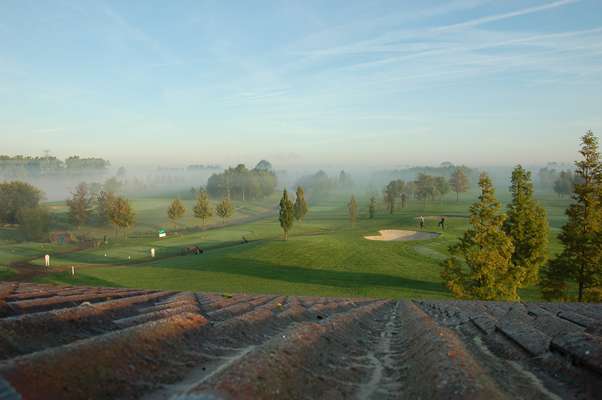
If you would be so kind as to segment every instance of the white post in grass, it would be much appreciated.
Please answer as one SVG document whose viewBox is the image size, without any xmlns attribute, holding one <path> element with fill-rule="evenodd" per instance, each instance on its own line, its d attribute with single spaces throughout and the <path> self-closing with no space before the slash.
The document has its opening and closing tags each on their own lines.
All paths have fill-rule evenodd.
<svg viewBox="0 0 602 400">
<path fill-rule="evenodd" d="M 75 274 L 74 266 L 72 266 L 71 269 L 72 276 L 76 275 Z"/>
<path fill-rule="evenodd" d="M 150 253 L 151 253 L 151 257 L 154 258 L 155 256 L 155 248 L 151 248 Z"/>
<path fill-rule="evenodd" d="M 48 254 L 46 254 L 44 258 L 44 260 L 45 264 L 44 264 L 46 268 L 49 268 L 50 266 L 50 255 Z"/>
</svg>

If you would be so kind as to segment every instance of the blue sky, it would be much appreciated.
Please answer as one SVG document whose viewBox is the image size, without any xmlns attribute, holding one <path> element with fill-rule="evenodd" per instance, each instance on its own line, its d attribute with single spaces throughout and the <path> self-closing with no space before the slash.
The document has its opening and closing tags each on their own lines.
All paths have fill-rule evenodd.
<svg viewBox="0 0 602 400">
<path fill-rule="evenodd" d="M 580 0 L 329 1 L 50 1 L 0 0 L 0 154 L 41 154 L 46 149 L 61 157 L 73 154 L 102 156 L 119 163 L 169 164 L 254 162 L 265 157 L 282 166 L 327 164 L 385 166 L 438 163 L 444 160 L 481 166 L 575 160 L 579 136 L 588 128 L 602 136 L 602 0 Z"/>
</svg>

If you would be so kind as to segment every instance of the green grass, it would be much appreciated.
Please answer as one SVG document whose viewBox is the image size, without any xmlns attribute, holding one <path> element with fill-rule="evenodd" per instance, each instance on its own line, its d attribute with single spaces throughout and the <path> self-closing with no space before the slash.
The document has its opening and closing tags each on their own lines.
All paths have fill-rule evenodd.
<svg viewBox="0 0 602 400">
<path fill-rule="evenodd" d="M 353 230 L 348 220 L 345 205 L 347 198 L 339 198 L 312 205 L 306 221 L 295 225 L 287 243 L 280 239 L 281 232 L 276 217 L 251 222 L 240 225 L 189 233 L 161 240 L 141 232 L 127 241 L 116 241 L 106 247 L 61 255 L 53 255 L 52 262 L 54 267 L 76 266 L 77 274 L 73 277 L 68 273 L 54 273 L 38 279 L 45 282 L 107 286 L 120 286 L 156 289 L 341 296 L 362 296 L 396 298 L 450 298 L 449 293 L 440 278 L 440 261 L 447 256 L 447 249 L 467 227 L 467 210 L 474 197 L 467 197 L 459 202 L 449 198 L 442 202 L 424 204 L 412 202 L 409 207 L 390 215 L 381 210 L 374 220 L 367 219 L 366 211 L 367 199 L 360 201 L 361 219 Z M 362 236 L 376 234 L 378 230 L 387 228 L 416 229 L 415 217 L 422 214 L 427 218 L 425 230 L 437 231 L 435 216 L 448 215 L 449 227 L 439 238 L 424 241 L 390 242 L 367 241 Z M 540 198 L 547 209 L 552 229 L 550 235 L 552 255 L 560 250 L 556 235 L 564 220 L 564 209 L 569 202 L 550 196 Z M 209 251 L 199 256 L 180 256 L 181 248 L 192 244 L 199 245 Z M 164 209 L 155 200 L 147 202 L 148 210 L 155 210 L 155 219 L 160 219 Z M 538 299 L 540 294 L 534 287 L 521 291 L 522 299 Z M 269 210 L 269 206 L 256 204 L 249 207 L 247 217 Z M 151 247 L 156 247 L 158 259 L 151 259 L 149 253 Z M 152 212 L 147 215 L 142 211 L 145 221 L 153 221 Z M 252 242 L 241 245 L 242 235 Z"/>
<path fill-rule="evenodd" d="M 0 281 L 8 279 L 12 277 L 16 274 L 14 270 L 11 268 L 4 266 L 0 266 Z"/>
</svg>

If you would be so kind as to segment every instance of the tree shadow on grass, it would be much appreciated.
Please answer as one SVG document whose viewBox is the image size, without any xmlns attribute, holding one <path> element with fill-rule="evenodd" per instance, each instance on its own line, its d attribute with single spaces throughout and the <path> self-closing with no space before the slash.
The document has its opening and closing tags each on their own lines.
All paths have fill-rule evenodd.
<svg viewBox="0 0 602 400">
<path fill-rule="evenodd" d="M 189 265 L 180 265 L 173 268 L 235 275 L 300 284 L 309 284 L 351 289 L 385 288 L 390 289 L 407 289 L 424 292 L 430 292 L 434 295 L 445 295 L 450 294 L 442 283 L 419 280 L 392 275 L 364 272 L 358 272 L 314 269 L 300 266 L 282 265 L 241 258 L 232 257 L 218 263 L 212 262 L 204 262 L 200 265 L 195 266 Z"/>
<path fill-rule="evenodd" d="M 70 285 L 92 286 L 103 287 L 126 287 L 111 281 L 86 275 L 77 274 L 73 277 L 69 271 L 65 271 L 63 272 L 56 272 L 34 278 L 33 281 L 37 283 L 48 283 Z"/>
</svg>

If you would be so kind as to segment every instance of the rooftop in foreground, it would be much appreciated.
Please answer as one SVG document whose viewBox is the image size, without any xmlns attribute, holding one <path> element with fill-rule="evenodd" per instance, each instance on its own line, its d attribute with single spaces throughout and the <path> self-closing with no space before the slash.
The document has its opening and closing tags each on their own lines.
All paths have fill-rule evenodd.
<svg viewBox="0 0 602 400">
<path fill-rule="evenodd" d="M 602 393 L 602 304 L 480 302 L 476 301 L 392 301 L 388 300 L 256 295 L 226 295 L 203 293 L 153 291 L 116 288 L 61 287 L 22 283 L 0 283 L 0 399 L 98 398 L 197 399 L 325 398 L 329 399 L 460 398 L 515 399 L 594 398 Z"/>
</svg>

